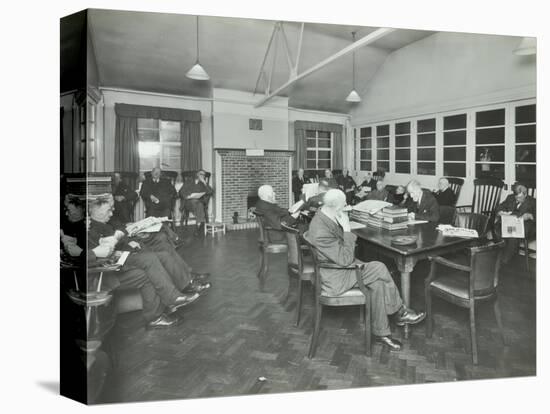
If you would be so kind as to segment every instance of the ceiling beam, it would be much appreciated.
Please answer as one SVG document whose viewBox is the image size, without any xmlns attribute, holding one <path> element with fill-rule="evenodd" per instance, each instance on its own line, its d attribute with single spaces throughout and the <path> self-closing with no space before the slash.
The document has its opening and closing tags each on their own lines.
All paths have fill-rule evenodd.
<svg viewBox="0 0 550 414">
<path fill-rule="evenodd" d="M 271 36 L 268 43 L 267 47 L 262 63 L 256 83 L 254 90 L 254 94 L 256 94 L 259 84 L 259 83 L 261 79 L 264 74 L 264 69 L 267 58 L 273 41 L 274 36 L 275 36 L 278 29 L 278 22 L 275 22 Z"/>
<path fill-rule="evenodd" d="M 304 71 L 275 90 L 275 91 L 261 99 L 254 107 L 257 108 L 263 105 L 277 95 L 298 81 L 306 77 L 319 70 L 338 59 L 350 53 L 359 48 L 375 41 L 397 30 L 392 28 L 380 28 L 353 43 L 329 57 Z"/>
</svg>

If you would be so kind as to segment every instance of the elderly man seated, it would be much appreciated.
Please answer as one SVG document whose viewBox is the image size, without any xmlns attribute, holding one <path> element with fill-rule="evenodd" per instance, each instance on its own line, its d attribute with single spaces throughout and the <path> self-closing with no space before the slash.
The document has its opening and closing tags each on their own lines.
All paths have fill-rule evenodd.
<svg viewBox="0 0 550 414">
<path fill-rule="evenodd" d="M 273 188 L 269 185 L 262 185 L 258 190 L 259 201 L 257 202 L 255 212 L 263 217 L 266 226 L 272 227 L 274 229 L 280 230 L 282 222 L 283 223 L 288 226 L 294 226 L 297 224 L 296 220 L 300 213 L 299 211 L 291 215 L 288 210 L 281 207 L 276 204 L 276 196 Z M 287 239 L 285 235 L 278 232 L 270 232 L 269 236 L 272 242 L 281 242 Z"/>
<path fill-rule="evenodd" d="M 173 201 L 176 197 L 176 192 L 174 187 L 169 180 L 161 177 L 161 169 L 157 167 L 151 171 L 151 178 L 144 181 L 141 188 L 140 195 L 145 204 L 147 217 L 151 216 L 156 217 L 171 217 Z"/>
<path fill-rule="evenodd" d="M 373 332 L 379 342 L 387 346 L 390 350 L 397 351 L 401 349 L 401 343 L 391 337 L 388 315 L 396 314 L 397 325 L 414 324 L 421 322 L 425 316 L 425 312 L 417 313 L 404 305 L 398 291 L 388 270 L 384 264 L 376 261 L 364 263 L 356 259 L 354 255 L 355 249 L 356 235 L 351 232 L 349 218 L 343 211 L 346 201 L 345 195 L 342 191 L 331 189 L 325 194 L 324 204 L 313 219 L 308 230 L 303 236 L 317 249 L 319 261 L 327 261 L 334 264 L 345 267 L 355 263 L 362 263 L 362 280 L 364 284 L 372 293 Z M 356 286 L 355 270 L 345 269 L 326 269 L 321 269 L 322 293 L 331 296 L 339 296 Z"/>
<path fill-rule="evenodd" d="M 447 206 L 454 207 L 456 204 L 456 196 L 454 192 L 450 187 L 448 179 L 443 177 L 438 180 L 438 190 L 433 193 L 434 196 L 440 207 L 441 206 Z"/>
<path fill-rule="evenodd" d="M 211 187 L 206 182 L 206 172 L 203 170 L 199 170 L 192 181 L 184 184 L 179 192 L 179 196 L 181 199 L 182 212 L 185 209 L 195 214 L 196 224 L 195 236 L 202 233 L 206 219 L 206 215 L 208 203 L 213 191 Z M 200 197 L 191 198 L 192 196 L 203 193 Z"/>
<path fill-rule="evenodd" d="M 516 183 L 513 188 L 513 193 L 509 195 L 502 203 L 498 205 L 496 210 L 497 218 L 495 222 L 495 229 L 497 238 L 500 239 L 502 230 L 501 217 L 507 215 L 513 215 L 523 220 L 525 236 L 530 240 L 534 237 L 536 229 L 536 200 L 527 194 L 527 188 L 520 183 Z M 505 238 L 505 250 L 502 256 L 502 262 L 506 264 L 517 254 L 519 246 L 520 239 L 516 238 Z"/>
<path fill-rule="evenodd" d="M 419 182 L 414 179 L 407 184 L 407 190 L 410 196 L 411 200 L 408 204 L 407 208 L 409 213 L 409 218 L 413 220 L 425 220 L 436 223 L 439 222 L 440 216 L 439 206 L 436 200 L 430 191 L 426 190 L 423 190 Z"/>
<path fill-rule="evenodd" d="M 318 189 L 318 193 L 314 196 L 310 197 L 304 204 L 301 209 L 302 211 L 306 211 L 314 214 L 323 204 L 323 198 L 325 194 L 329 189 L 328 181 L 323 179 L 319 182 Z"/>
<path fill-rule="evenodd" d="M 333 174 L 331 170 L 327 168 L 327 169 L 324 170 L 324 177 L 321 179 L 325 179 L 328 183 L 330 188 L 338 188 L 338 184 L 336 180 L 333 176 Z"/>
<path fill-rule="evenodd" d="M 388 191 L 385 187 L 385 184 L 383 180 L 378 180 L 376 183 L 376 189 L 368 193 L 365 199 L 367 200 L 371 200 L 390 201 L 387 199 L 391 196 L 390 195 Z"/>
<path fill-rule="evenodd" d="M 122 179 L 120 173 L 114 173 L 112 177 L 112 193 L 114 197 L 115 208 L 113 214 L 121 223 L 125 224 L 131 221 L 133 205 L 138 198 L 138 194 L 127 186 Z"/>
</svg>

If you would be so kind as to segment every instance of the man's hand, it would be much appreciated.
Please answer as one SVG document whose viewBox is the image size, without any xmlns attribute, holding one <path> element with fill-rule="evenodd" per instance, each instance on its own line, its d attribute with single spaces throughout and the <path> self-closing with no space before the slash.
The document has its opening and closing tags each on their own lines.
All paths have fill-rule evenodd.
<svg viewBox="0 0 550 414">
<path fill-rule="evenodd" d="M 92 250 L 96 256 L 96 257 L 100 258 L 104 258 L 108 257 L 112 254 L 114 250 L 114 246 L 107 244 L 101 244 Z"/>
<path fill-rule="evenodd" d="M 114 198 L 117 202 L 121 202 L 125 200 L 125 197 L 121 195 L 117 196 L 114 197 Z"/>
<path fill-rule="evenodd" d="M 510 211 L 500 211 L 496 214 L 498 214 L 498 216 L 505 216 L 505 215 L 507 216 L 512 214 L 512 212 Z"/>
<path fill-rule="evenodd" d="M 111 246 L 114 251 L 114 248 L 118 242 L 118 240 L 114 237 L 116 236 L 107 236 L 109 237 L 104 237 L 99 239 L 99 243 L 100 245 Z"/>
<path fill-rule="evenodd" d="M 526 213 L 524 214 L 520 217 L 520 218 L 524 220 L 525 221 L 530 220 L 534 220 L 534 216 L 530 213 Z"/>
<path fill-rule="evenodd" d="M 131 241 L 127 244 L 134 249 L 141 249 L 141 247 L 139 243 L 135 241 Z"/>
<path fill-rule="evenodd" d="M 350 232 L 351 230 L 349 219 L 348 215 L 342 212 L 341 212 L 335 217 L 337 221 L 342 227 L 345 233 L 346 232 Z"/>
<path fill-rule="evenodd" d="M 125 235 L 125 233 L 124 232 L 120 230 L 116 230 L 114 234 L 115 239 L 118 241 L 120 241 Z"/>
<path fill-rule="evenodd" d="M 155 204 L 157 204 L 161 201 L 158 198 L 153 195 L 150 195 L 150 200 Z"/>
<path fill-rule="evenodd" d="M 409 214 L 408 212 L 408 219 L 411 220 L 415 220 L 415 214 L 414 212 L 410 212 Z"/>
<path fill-rule="evenodd" d="M 82 249 L 75 244 L 73 243 L 67 243 L 69 244 L 64 244 L 64 247 L 66 251 L 69 255 L 73 257 L 77 257 L 81 255 Z"/>
</svg>

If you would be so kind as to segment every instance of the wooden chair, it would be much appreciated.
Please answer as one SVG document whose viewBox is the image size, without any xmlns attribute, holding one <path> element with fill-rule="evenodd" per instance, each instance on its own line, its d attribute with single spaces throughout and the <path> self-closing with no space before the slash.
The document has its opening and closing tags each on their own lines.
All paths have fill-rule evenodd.
<svg viewBox="0 0 550 414">
<path fill-rule="evenodd" d="M 181 226 L 188 224 L 188 221 L 191 214 L 189 210 L 184 207 L 184 200 L 181 200 L 181 206 L 180 208 L 182 213 L 181 218 Z M 191 171 L 183 171 L 182 176 L 184 185 L 190 182 L 195 179 L 196 174 L 198 170 Z M 205 171 L 205 180 L 207 185 L 211 185 L 210 184 L 211 173 Z M 205 222 L 208 223 L 208 202 L 204 203 L 205 215 Z"/>
<path fill-rule="evenodd" d="M 430 339 L 433 329 L 432 295 L 437 296 L 455 305 L 469 309 L 472 355 L 473 364 L 477 364 L 478 358 L 475 318 L 476 302 L 493 300 L 496 320 L 501 333 L 503 343 L 505 343 L 503 328 L 497 293 L 499 277 L 500 259 L 504 242 L 499 243 L 470 248 L 470 260 L 469 265 L 462 265 L 441 257 L 429 257 L 431 267 L 429 275 L 425 282 L 426 310 L 427 314 L 426 335 Z"/>
<path fill-rule="evenodd" d="M 526 235 L 522 242 L 522 245 L 520 245 L 520 249 L 522 248 L 524 252 L 525 258 L 525 262 L 527 271 L 531 270 L 530 269 L 529 262 L 529 252 L 535 252 L 531 249 L 529 249 L 529 242 L 536 239 L 536 235 L 533 237 L 529 238 L 527 234 Z M 527 195 L 532 197 L 536 200 L 536 193 L 537 195 L 536 186 L 536 180 L 522 180 L 521 183 L 523 185 L 527 188 Z"/>
<path fill-rule="evenodd" d="M 319 254 L 315 247 L 304 238 L 307 244 L 311 249 L 314 267 L 313 277 L 312 281 L 314 289 L 314 326 L 309 349 L 308 358 L 313 358 L 315 354 L 320 333 L 320 325 L 323 307 L 326 306 L 336 307 L 345 306 L 361 306 L 361 317 L 364 321 L 365 343 L 365 352 L 367 356 L 371 356 L 371 299 L 370 294 L 363 283 L 361 273 L 363 264 L 354 264 L 344 267 L 335 264 L 329 263 L 319 257 Z M 328 296 L 322 292 L 321 273 L 322 268 L 329 269 L 348 269 L 355 270 L 357 280 L 358 288 L 353 288 L 338 296 Z"/>
<path fill-rule="evenodd" d="M 441 224 L 453 224 L 455 219 L 456 213 L 456 209 L 455 207 L 442 205 L 443 206 L 439 206 L 440 217 L 439 222 Z"/>
<path fill-rule="evenodd" d="M 476 230 L 480 239 L 486 239 L 487 235 L 488 225 L 489 221 L 489 217 L 485 215 L 473 213 L 457 213 L 454 220 L 453 225 L 457 227 L 472 229 Z"/>
<path fill-rule="evenodd" d="M 448 180 L 450 188 L 454 192 L 455 196 L 455 207 L 458 200 L 460 195 L 461 189 L 464 183 L 464 179 L 456 177 L 443 177 Z"/>
<path fill-rule="evenodd" d="M 255 214 L 259 227 L 260 233 L 260 237 L 258 241 L 260 250 L 261 260 L 260 269 L 257 276 L 259 279 L 262 286 L 266 278 L 268 270 L 268 258 L 269 254 L 277 254 L 287 252 L 288 246 L 284 243 L 275 243 L 270 240 L 269 232 L 278 232 L 282 234 L 286 234 L 284 230 L 275 229 L 265 224 L 263 215 L 256 212 L 253 214 Z"/>
<path fill-rule="evenodd" d="M 298 229 L 296 229 L 282 225 L 283 230 L 286 231 L 288 251 L 287 249 L 288 261 L 289 289 L 288 287 L 287 299 L 290 296 L 291 282 L 292 277 L 297 277 L 298 290 L 298 294 L 296 312 L 296 326 L 299 326 L 301 314 L 303 295 L 303 284 L 307 282 L 311 282 L 313 276 L 314 270 L 313 262 L 304 257 L 304 250 L 309 249 L 308 245 L 303 245 L 300 234 Z M 307 256 L 309 259 L 311 256 Z"/>
</svg>

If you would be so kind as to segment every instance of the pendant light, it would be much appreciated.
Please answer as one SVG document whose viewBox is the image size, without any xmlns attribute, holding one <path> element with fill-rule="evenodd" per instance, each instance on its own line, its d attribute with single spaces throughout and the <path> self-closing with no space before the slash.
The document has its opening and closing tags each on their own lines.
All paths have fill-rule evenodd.
<svg viewBox="0 0 550 414">
<path fill-rule="evenodd" d="M 199 58 L 199 17 L 197 14 L 196 19 L 196 56 L 197 56 L 195 64 L 186 74 L 186 77 L 195 80 L 209 80 L 210 77 L 203 67 L 200 65 Z"/>
<path fill-rule="evenodd" d="M 355 87 L 355 51 L 353 51 L 352 79 L 352 90 L 349 94 L 346 99 L 346 101 L 356 103 L 361 101 L 361 99 L 358 93 L 356 92 Z M 355 36 L 356 32 L 352 32 L 353 43 L 355 43 Z"/>
</svg>

